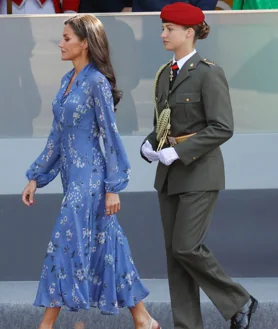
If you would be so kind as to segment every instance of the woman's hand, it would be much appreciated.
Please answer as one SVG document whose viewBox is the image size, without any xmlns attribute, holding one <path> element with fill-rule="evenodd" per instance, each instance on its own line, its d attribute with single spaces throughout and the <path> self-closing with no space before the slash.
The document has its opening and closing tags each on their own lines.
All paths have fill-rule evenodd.
<svg viewBox="0 0 278 329">
<path fill-rule="evenodd" d="M 112 215 L 116 213 L 120 210 L 120 199 L 118 194 L 112 193 L 106 193 L 105 201 L 106 213 L 107 216 Z"/>
<path fill-rule="evenodd" d="M 36 201 L 34 199 L 34 195 L 37 188 L 37 184 L 36 181 L 32 180 L 31 180 L 27 185 L 22 193 L 22 200 L 24 204 L 28 206 L 33 205 Z"/>
</svg>

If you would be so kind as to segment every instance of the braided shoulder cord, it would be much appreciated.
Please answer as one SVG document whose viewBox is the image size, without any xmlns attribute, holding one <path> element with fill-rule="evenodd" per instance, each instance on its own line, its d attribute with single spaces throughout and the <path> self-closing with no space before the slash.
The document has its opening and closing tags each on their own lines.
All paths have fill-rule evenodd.
<svg viewBox="0 0 278 329">
<path fill-rule="evenodd" d="M 172 60 L 167 63 L 162 65 L 157 72 L 155 78 L 153 95 L 154 93 L 154 101 L 156 120 L 156 138 L 159 143 L 157 151 L 159 151 L 163 146 L 166 140 L 169 131 L 171 126 L 170 124 L 170 120 L 171 110 L 169 106 L 162 111 L 160 115 L 159 115 L 158 111 L 157 94 L 157 89 L 158 83 L 160 76 L 163 71 L 168 65 L 172 63 Z"/>
</svg>

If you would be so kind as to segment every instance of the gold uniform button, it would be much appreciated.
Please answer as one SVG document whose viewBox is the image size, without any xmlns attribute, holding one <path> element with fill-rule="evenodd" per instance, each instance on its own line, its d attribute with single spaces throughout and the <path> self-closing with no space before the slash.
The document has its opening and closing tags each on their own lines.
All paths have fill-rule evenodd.
<svg viewBox="0 0 278 329">
<path fill-rule="evenodd" d="M 191 158 L 194 160 L 196 160 L 196 157 Z"/>
<path fill-rule="evenodd" d="M 189 102 L 191 100 L 188 98 L 186 98 L 186 102 Z"/>
</svg>

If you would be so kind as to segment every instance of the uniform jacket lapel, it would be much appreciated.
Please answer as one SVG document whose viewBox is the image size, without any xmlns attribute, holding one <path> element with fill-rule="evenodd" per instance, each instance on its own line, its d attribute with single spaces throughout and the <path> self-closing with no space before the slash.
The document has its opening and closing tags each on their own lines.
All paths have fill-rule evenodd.
<svg viewBox="0 0 278 329">
<path fill-rule="evenodd" d="M 169 92 L 170 74 L 171 65 L 169 64 L 165 69 L 163 72 L 162 79 L 163 79 L 162 81 L 164 88 L 165 95 L 168 95 Z"/>
<path fill-rule="evenodd" d="M 173 85 L 172 90 L 172 94 L 176 88 L 185 80 L 190 76 L 190 71 L 195 69 L 201 59 L 200 55 L 197 53 L 196 53 L 185 63 L 179 73 Z M 169 88 L 169 83 L 168 86 Z"/>
</svg>

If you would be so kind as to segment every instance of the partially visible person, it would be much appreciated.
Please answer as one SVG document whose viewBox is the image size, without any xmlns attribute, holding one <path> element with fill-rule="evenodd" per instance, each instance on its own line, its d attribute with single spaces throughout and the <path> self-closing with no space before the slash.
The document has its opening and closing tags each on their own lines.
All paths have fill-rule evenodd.
<svg viewBox="0 0 278 329">
<path fill-rule="evenodd" d="M 79 6 L 79 0 L 22 0 L 12 0 L 12 10 L 11 14 L 45 14 L 66 13 L 77 13 Z M 0 3 L 0 14 L 4 15 L 8 13 L 8 0 L 2 0 Z"/>
<path fill-rule="evenodd" d="M 164 6 L 178 2 L 175 0 L 133 0 L 132 3 L 132 11 L 135 12 L 146 12 L 161 11 Z M 190 0 L 188 1 L 181 1 L 187 3 L 188 3 L 195 6 L 200 8 L 202 10 L 215 10 L 218 0 Z"/>
<path fill-rule="evenodd" d="M 234 0 L 232 8 L 234 10 L 253 10 L 272 9 L 277 9 L 278 7 L 278 1 L 276 0 Z"/>
<path fill-rule="evenodd" d="M 89 13 L 118 12 L 131 12 L 132 8 L 132 0 L 94 0 L 96 1 L 88 0 L 80 0 L 79 14 L 80 13 Z"/>
</svg>

